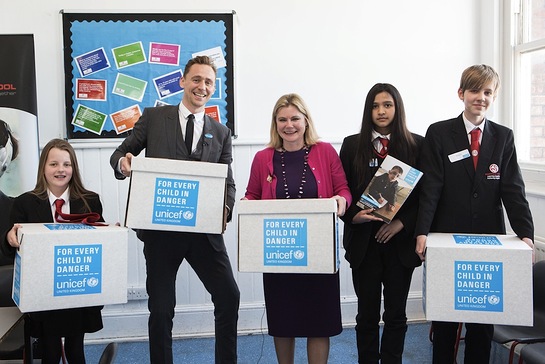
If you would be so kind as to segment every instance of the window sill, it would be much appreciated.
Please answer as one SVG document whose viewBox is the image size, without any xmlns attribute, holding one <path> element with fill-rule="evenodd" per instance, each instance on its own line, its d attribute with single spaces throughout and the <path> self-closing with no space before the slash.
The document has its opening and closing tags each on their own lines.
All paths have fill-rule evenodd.
<svg viewBox="0 0 545 364">
<path fill-rule="evenodd" d="M 545 171 L 533 169 L 522 169 L 522 172 L 525 184 L 526 190 L 527 195 L 531 195 L 542 198 L 545 197 Z"/>
</svg>

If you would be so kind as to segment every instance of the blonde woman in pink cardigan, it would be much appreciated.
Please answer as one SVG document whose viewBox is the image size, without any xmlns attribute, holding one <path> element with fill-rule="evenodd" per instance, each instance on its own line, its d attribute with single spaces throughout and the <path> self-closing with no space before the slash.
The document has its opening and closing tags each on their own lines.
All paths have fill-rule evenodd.
<svg viewBox="0 0 545 364">
<path fill-rule="evenodd" d="M 342 217 L 346 208 L 351 202 L 351 195 L 338 154 L 330 144 L 319 141 L 308 109 L 301 97 L 296 94 L 288 94 L 280 97 L 273 110 L 270 132 L 270 141 L 267 147 L 256 154 L 253 161 L 245 198 L 250 200 L 265 199 L 331 198 L 337 201 L 338 215 Z M 307 338 L 308 363 L 327 363 L 329 352 L 329 338 L 342 332 L 340 301 L 339 274 L 308 274 L 264 273 L 263 279 L 269 334 L 273 336 L 279 364 L 294 363 L 295 345 L 295 337 Z"/>
</svg>

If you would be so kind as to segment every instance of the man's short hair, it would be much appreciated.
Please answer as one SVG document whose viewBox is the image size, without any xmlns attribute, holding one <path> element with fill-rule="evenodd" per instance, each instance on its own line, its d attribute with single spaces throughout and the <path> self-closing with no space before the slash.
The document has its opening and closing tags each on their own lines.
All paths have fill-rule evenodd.
<svg viewBox="0 0 545 364">
<path fill-rule="evenodd" d="M 191 67 L 196 64 L 205 65 L 207 65 L 211 67 L 216 75 L 217 75 L 217 70 L 211 58 L 207 56 L 196 56 L 188 61 L 184 69 L 184 76 L 188 73 L 189 73 Z"/>
</svg>

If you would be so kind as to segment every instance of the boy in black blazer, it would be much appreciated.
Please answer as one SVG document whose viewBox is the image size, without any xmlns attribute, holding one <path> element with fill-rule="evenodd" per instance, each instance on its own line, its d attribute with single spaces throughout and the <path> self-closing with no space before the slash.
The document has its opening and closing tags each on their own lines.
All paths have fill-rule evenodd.
<svg viewBox="0 0 545 364">
<path fill-rule="evenodd" d="M 495 100 L 500 83 L 498 74 L 489 65 L 475 65 L 466 69 L 462 74 L 458 96 L 464 103 L 464 111 L 456 118 L 435 123 L 428 128 L 420 160 L 420 167 L 424 174 L 421 187 L 418 218 L 416 228 L 417 241 L 416 252 L 424 260 L 427 234 L 431 232 L 458 233 L 506 234 L 503 206 L 504 205 L 512 228 L 517 235 L 532 248 L 534 229 L 530 208 L 525 196 L 525 187 L 517 159 L 512 130 L 486 119 L 485 113 Z M 467 323 L 465 339 L 465 363 L 489 363 L 493 325 Z M 433 363 L 453 363 L 454 347 L 458 323 L 434 321 Z M 477 140 L 480 146 L 471 147 L 471 130 L 479 128 Z"/>
</svg>

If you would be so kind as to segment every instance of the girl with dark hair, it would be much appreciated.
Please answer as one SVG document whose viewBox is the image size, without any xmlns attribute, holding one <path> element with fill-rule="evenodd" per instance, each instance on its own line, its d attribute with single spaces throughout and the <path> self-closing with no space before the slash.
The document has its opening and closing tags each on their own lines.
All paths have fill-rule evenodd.
<svg viewBox="0 0 545 364">
<path fill-rule="evenodd" d="M 68 142 L 60 139 L 52 139 L 44 148 L 40 156 L 36 186 L 33 190 L 22 194 L 14 200 L 10 218 L 10 229 L 1 243 L 2 251 L 13 256 L 19 245 L 17 238 L 17 231 L 20 227 L 19 223 L 43 223 L 55 221 L 55 202 L 58 198 L 63 200 L 62 213 L 80 214 L 93 212 L 102 215 L 102 206 L 98 195 L 84 188 L 82 182 L 74 150 Z M 68 362 L 72 364 L 85 364 L 84 345 L 84 336 L 86 332 L 95 332 L 103 328 L 101 313 L 102 307 L 86 307 L 37 312 L 29 314 L 31 336 L 39 338 L 42 348 L 42 363 L 49 364 L 58 364 L 62 355 L 62 339 L 64 336 L 64 348 Z"/>
<path fill-rule="evenodd" d="M 423 138 L 407 130 L 403 101 L 397 89 L 390 84 L 380 83 L 372 87 L 366 98 L 360 133 L 346 137 L 341 147 L 340 156 L 352 196 L 352 202 L 342 219 L 344 223 L 343 243 L 346 251 L 345 257 L 352 268 L 353 285 L 358 299 L 358 310 L 356 318 L 356 331 L 359 363 L 401 363 L 405 336 L 407 328 L 406 304 L 414 268 L 420 265 L 421 261 L 415 252 L 414 228 L 417 214 L 418 188 L 412 193 L 391 222 L 387 224 L 377 217 L 371 214 L 371 209 L 363 210 L 356 205 L 384 158 L 389 154 L 409 165 L 415 166 Z M 384 323 L 382 338 L 379 337 L 379 328 L 382 294 L 384 298 L 384 312 L 382 316 Z"/>
</svg>

